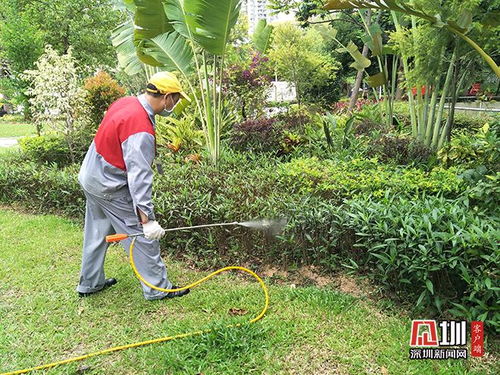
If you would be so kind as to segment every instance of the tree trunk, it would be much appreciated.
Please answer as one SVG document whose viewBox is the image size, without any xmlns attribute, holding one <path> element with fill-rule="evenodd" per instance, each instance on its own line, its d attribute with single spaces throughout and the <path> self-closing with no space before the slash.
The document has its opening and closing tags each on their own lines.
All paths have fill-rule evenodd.
<svg viewBox="0 0 500 375">
<path fill-rule="evenodd" d="M 356 80 L 354 86 L 352 90 L 351 96 L 348 108 L 348 112 L 352 112 L 357 101 L 363 77 L 364 72 L 365 71 L 361 70 L 357 72 Z M 367 57 L 368 53 L 368 46 L 365 44 L 363 48 L 362 53 L 363 57 Z"/>
<path fill-rule="evenodd" d="M 364 72 L 365 71 L 361 70 L 357 72 L 357 74 L 355 84 L 352 91 L 348 108 L 348 112 L 352 112 L 357 101 L 359 94 L 359 90 L 361 86 L 362 81 Z M 371 21 L 372 10 L 368 9 L 367 12 L 365 23 L 370 27 Z M 368 53 L 368 45 L 364 44 L 362 52 L 362 57 L 367 57 Z"/>
</svg>

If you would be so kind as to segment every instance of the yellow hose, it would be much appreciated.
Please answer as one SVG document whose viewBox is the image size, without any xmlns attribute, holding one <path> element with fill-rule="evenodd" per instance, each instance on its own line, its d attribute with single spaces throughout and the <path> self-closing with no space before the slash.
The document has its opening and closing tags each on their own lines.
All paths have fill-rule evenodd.
<svg viewBox="0 0 500 375">
<path fill-rule="evenodd" d="M 2 373 L 0 375 L 10 375 L 27 373 L 33 371 L 46 369 L 61 365 L 86 359 L 97 356 L 131 348 L 152 344 L 198 335 L 205 333 L 212 332 L 213 328 L 206 330 L 200 330 L 171 336 L 167 336 L 155 339 L 118 346 L 106 349 L 80 356 L 66 359 L 59 361 L 25 369 Z M 133 251 L 135 243 L 135 237 L 131 243 L 129 251 L 129 258 L 130 264 L 136 276 L 145 284 L 154 289 L 165 292 L 171 292 L 180 291 L 188 288 L 192 288 L 206 281 L 212 277 L 222 272 L 230 270 L 238 270 L 246 272 L 252 275 L 260 284 L 265 296 L 265 302 L 264 307 L 258 316 L 246 323 L 254 323 L 263 317 L 269 306 L 269 295 L 266 285 L 260 277 L 252 271 L 246 268 L 237 266 L 231 266 L 222 268 L 191 284 L 178 289 L 166 289 L 157 287 L 147 282 L 137 270 L 133 257 Z M 242 323 L 233 324 L 227 325 L 226 328 L 241 326 Z"/>
</svg>

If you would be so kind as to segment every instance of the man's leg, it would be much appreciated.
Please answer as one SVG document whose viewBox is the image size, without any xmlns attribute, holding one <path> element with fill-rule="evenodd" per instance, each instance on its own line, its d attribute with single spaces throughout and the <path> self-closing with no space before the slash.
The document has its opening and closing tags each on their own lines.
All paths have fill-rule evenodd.
<svg viewBox="0 0 500 375">
<path fill-rule="evenodd" d="M 172 288 L 172 285 L 167 276 L 167 270 L 160 254 L 159 240 L 149 240 L 142 236 L 136 237 L 134 248 L 134 261 L 138 271 L 143 277 L 147 281 L 152 285 L 166 289 Z M 128 234 L 139 233 L 143 231 L 142 226 L 139 222 L 137 215 L 134 211 L 131 196 L 127 196 L 122 198 L 107 200 L 98 198 L 97 200 L 102 210 L 109 220 L 116 233 L 126 233 Z M 168 294 L 149 287 L 141 282 L 143 290 L 144 297 L 149 300 L 159 299 Z M 128 255 L 131 242 L 131 239 L 127 239 L 120 242 Z"/>
<path fill-rule="evenodd" d="M 93 196 L 85 193 L 87 199 L 86 204 L 86 208 L 83 249 L 81 270 L 79 284 L 76 290 L 81 293 L 88 293 L 95 292 L 103 288 L 105 283 L 104 264 L 105 257 L 108 245 L 105 241 L 105 236 L 114 233 L 113 228 L 110 221 L 101 208 L 96 202 Z"/>
</svg>

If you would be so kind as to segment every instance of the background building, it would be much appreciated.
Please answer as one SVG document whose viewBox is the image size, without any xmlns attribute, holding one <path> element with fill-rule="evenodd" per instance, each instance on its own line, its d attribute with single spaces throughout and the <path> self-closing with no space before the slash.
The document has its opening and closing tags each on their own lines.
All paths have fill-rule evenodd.
<svg viewBox="0 0 500 375">
<path fill-rule="evenodd" d="M 268 8 L 268 0 L 244 0 L 242 6 L 242 12 L 246 13 L 248 18 L 249 33 L 252 34 L 257 24 L 260 19 L 266 19 L 268 23 L 270 23 L 288 20 L 294 20 L 293 15 L 280 14 L 274 15 L 272 14 L 272 10 Z"/>
</svg>

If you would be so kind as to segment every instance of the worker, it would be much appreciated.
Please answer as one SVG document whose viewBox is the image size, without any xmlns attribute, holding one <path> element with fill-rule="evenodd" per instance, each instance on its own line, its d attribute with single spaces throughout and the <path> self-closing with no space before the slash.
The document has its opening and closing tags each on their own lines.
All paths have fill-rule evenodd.
<svg viewBox="0 0 500 375">
<path fill-rule="evenodd" d="M 156 150 L 155 135 L 155 115 L 168 116 L 182 96 L 189 100 L 175 75 L 169 72 L 160 72 L 153 75 L 149 81 L 145 92 L 137 97 L 133 96 L 120 98 L 110 105 L 100 125 L 81 166 L 78 179 L 86 197 L 86 208 L 81 272 L 77 291 L 81 297 L 86 297 L 116 284 L 117 280 L 113 278 L 105 279 L 104 262 L 108 246 L 104 239 L 108 235 L 118 233 L 136 233 L 143 232 L 144 236 L 135 237 L 134 260 L 140 274 L 152 285 L 166 289 L 178 289 L 168 280 L 166 267 L 160 256 L 159 240 L 166 232 L 156 220 L 152 202 L 153 162 Z M 167 293 L 153 289 L 141 282 L 144 297 L 149 300 L 180 297 L 189 293 L 189 289 Z M 128 251 L 131 239 L 122 240 L 123 247 Z"/>
</svg>

